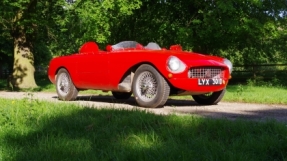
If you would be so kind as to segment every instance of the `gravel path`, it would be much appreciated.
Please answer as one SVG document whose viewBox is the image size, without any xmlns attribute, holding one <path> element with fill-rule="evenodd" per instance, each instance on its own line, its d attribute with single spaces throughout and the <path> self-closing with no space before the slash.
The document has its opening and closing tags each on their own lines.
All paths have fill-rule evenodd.
<svg viewBox="0 0 287 161">
<path fill-rule="evenodd" d="M 220 118 L 235 119 L 242 119 L 259 120 L 274 119 L 278 121 L 287 122 L 287 105 L 273 105 L 259 104 L 237 103 L 220 102 L 218 105 L 206 106 L 201 106 L 192 101 L 184 100 L 177 100 L 169 99 L 166 104 L 163 108 L 151 109 L 142 108 L 137 106 L 135 102 L 133 97 L 129 99 L 124 101 L 120 101 L 115 99 L 111 96 L 104 96 L 82 95 L 80 94 L 76 100 L 68 103 L 75 103 L 80 105 L 85 106 L 96 108 L 119 108 L 132 109 L 136 108 L 142 110 L 147 110 L 157 114 L 169 114 L 173 113 L 180 114 L 194 114 L 199 115 L 205 117 Z M 29 94 L 25 92 L 8 92 L 0 91 L 0 97 L 5 98 L 14 99 L 18 99 L 30 97 L 34 99 L 44 100 L 54 102 L 64 102 L 58 100 L 56 93 L 48 93 L 34 92 Z"/>
</svg>

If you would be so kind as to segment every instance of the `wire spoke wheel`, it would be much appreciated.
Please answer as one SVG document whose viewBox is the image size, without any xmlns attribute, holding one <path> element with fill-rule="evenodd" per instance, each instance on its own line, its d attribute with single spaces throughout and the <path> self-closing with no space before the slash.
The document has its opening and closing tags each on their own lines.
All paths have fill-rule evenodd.
<svg viewBox="0 0 287 161">
<path fill-rule="evenodd" d="M 159 72 L 152 66 L 147 64 L 143 64 L 136 70 L 133 81 L 132 88 L 133 93 L 137 103 L 141 106 L 144 107 L 154 108 L 163 106 L 166 102 L 169 96 L 170 92 L 170 87 L 169 85 Z"/>
<path fill-rule="evenodd" d="M 69 75 L 68 77 L 67 73 L 61 73 L 59 76 L 59 81 L 57 83 L 57 88 L 60 94 L 64 96 L 65 95 L 67 95 L 70 89 L 70 84 Z"/>
<path fill-rule="evenodd" d="M 74 85 L 68 72 L 66 69 L 63 68 L 58 71 L 56 79 L 56 88 L 58 96 L 59 99 L 68 101 L 73 100 L 75 100 L 78 94 L 78 90 L 77 89 Z"/>
<path fill-rule="evenodd" d="M 152 73 L 151 73 L 147 71 L 140 74 L 138 79 L 137 80 L 136 84 L 138 84 L 138 86 L 136 86 L 137 93 L 139 93 L 139 98 L 145 101 L 150 101 L 154 99 L 157 93 L 157 86 L 158 86 L 155 78 Z"/>
</svg>

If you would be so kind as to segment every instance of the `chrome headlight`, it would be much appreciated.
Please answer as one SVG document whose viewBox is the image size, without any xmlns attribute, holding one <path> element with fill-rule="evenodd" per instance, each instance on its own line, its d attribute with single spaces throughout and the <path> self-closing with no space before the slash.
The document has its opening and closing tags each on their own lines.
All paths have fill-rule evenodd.
<svg viewBox="0 0 287 161">
<path fill-rule="evenodd" d="M 186 68 L 186 65 L 178 58 L 174 56 L 170 56 L 168 59 L 167 64 L 167 66 L 170 71 L 170 72 L 175 73 L 179 73 L 183 72 Z"/>
<path fill-rule="evenodd" d="M 225 58 L 224 59 L 224 64 L 228 66 L 230 74 L 232 73 L 232 70 L 233 66 L 231 62 L 231 61 Z"/>
</svg>

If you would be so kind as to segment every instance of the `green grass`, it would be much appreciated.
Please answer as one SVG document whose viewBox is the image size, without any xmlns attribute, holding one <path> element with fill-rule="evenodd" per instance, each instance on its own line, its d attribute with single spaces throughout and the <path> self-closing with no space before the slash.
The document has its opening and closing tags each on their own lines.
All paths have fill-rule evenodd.
<svg viewBox="0 0 287 161">
<path fill-rule="evenodd" d="M 19 160 L 45 160 L 50 161 L 67 160 L 71 161 L 82 160 L 162 160 L 164 161 L 173 160 L 234 160 L 238 161 L 243 160 L 287 160 L 287 129 L 286 124 L 273 121 L 257 122 L 238 120 L 233 121 L 225 120 L 203 118 L 190 115 L 179 116 L 173 115 L 157 115 L 138 110 L 102 109 L 92 109 L 78 106 L 66 103 L 50 103 L 26 98 L 22 100 L 12 100 L 0 99 L 0 160 L 6 161 Z"/>
<path fill-rule="evenodd" d="M 240 85 L 229 85 L 227 86 L 227 90 L 222 100 L 224 102 L 236 102 L 249 103 L 270 104 L 287 104 L 287 87 L 280 87 L 264 86 L 260 86 L 242 85 L 238 84 Z M 191 96 L 172 96 L 171 98 L 175 99 L 192 100 Z"/>
<path fill-rule="evenodd" d="M 287 104 L 287 88 L 285 87 L 275 87 L 261 86 L 241 85 L 230 85 L 227 87 L 227 91 L 222 101 L 235 102 L 258 103 L 267 104 Z"/>
</svg>

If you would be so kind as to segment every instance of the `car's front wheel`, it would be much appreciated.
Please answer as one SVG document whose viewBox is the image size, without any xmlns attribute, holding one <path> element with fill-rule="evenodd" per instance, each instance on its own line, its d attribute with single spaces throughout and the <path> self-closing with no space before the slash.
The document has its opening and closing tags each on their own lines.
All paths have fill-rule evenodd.
<svg viewBox="0 0 287 161">
<path fill-rule="evenodd" d="M 78 92 L 77 88 L 75 87 L 67 70 L 63 68 L 58 71 L 56 79 L 56 89 L 58 96 L 59 99 L 62 100 L 68 101 L 75 100 L 77 98 Z"/>
<path fill-rule="evenodd" d="M 163 77 L 155 68 L 150 65 L 144 64 L 139 67 L 136 71 L 133 80 L 132 89 L 135 99 L 139 106 L 151 108 L 154 108 L 162 106 L 165 104 L 169 96 L 170 92 L 170 87 L 166 80 Z"/>
<path fill-rule="evenodd" d="M 226 89 L 223 89 L 223 90 L 216 92 L 209 93 L 200 95 L 192 95 L 193 99 L 199 104 L 208 105 L 218 104 L 216 103 L 220 102 L 223 97 L 225 93 Z"/>
<path fill-rule="evenodd" d="M 113 90 L 112 95 L 115 97 L 113 98 L 120 99 L 129 99 L 131 97 L 132 93 L 130 92 L 114 92 Z"/>
</svg>

